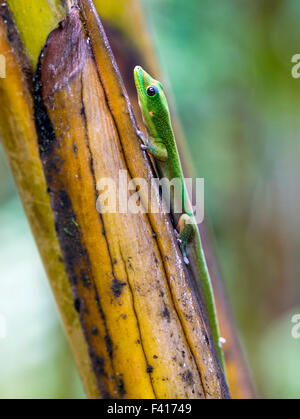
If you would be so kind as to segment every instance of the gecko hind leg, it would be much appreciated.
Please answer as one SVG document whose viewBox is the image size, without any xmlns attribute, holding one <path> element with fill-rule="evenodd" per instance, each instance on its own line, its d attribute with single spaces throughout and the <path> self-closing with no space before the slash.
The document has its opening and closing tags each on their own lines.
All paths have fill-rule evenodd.
<svg viewBox="0 0 300 419">
<path fill-rule="evenodd" d="M 185 214 L 183 214 L 180 218 L 177 226 L 177 230 L 179 234 L 177 238 L 183 255 L 184 261 L 186 265 L 189 265 L 189 260 L 187 256 L 187 244 L 193 239 L 194 233 L 194 226 L 191 219 L 189 215 Z"/>
</svg>

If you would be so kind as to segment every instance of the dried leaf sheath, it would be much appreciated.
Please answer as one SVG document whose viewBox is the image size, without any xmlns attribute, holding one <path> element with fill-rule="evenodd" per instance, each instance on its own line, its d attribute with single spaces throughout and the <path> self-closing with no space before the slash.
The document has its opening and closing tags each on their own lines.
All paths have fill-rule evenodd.
<svg viewBox="0 0 300 419">
<path fill-rule="evenodd" d="M 22 45 L 14 26 L 10 15 L 3 3 L 0 7 L 1 14 L 0 19 L 0 50 L 6 59 L 6 78 L 0 81 L 0 99 L 3 104 L 0 114 L 0 137 L 9 162 L 33 233 L 56 299 L 68 338 L 87 394 L 91 397 L 99 397 L 99 393 L 91 367 L 86 344 L 75 308 L 68 280 L 62 260 L 62 256 L 54 226 L 54 219 L 51 207 L 42 165 L 40 158 L 34 120 L 34 115 L 31 85 L 26 77 L 28 65 L 22 50 Z"/>
<path fill-rule="evenodd" d="M 138 64 L 147 69 L 150 74 L 154 74 L 158 80 L 164 81 L 164 74 L 160 71 L 156 55 L 153 48 L 153 37 L 149 27 L 149 20 L 147 14 L 148 8 L 144 8 L 140 0 L 116 0 L 112 3 L 105 0 L 92 0 L 103 24 L 120 70 L 136 116 L 140 129 L 144 129 L 137 100 L 136 90 L 132 74 L 134 66 Z M 221 334 L 226 339 L 226 343 L 223 347 L 226 363 L 227 378 L 232 398 L 251 398 L 255 397 L 247 366 L 240 347 L 232 315 L 229 309 L 229 302 L 223 287 L 224 282 L 221 274 L 212 239 L 207 225 L 204 221 L 199 227 L 214 289 Z M 185 175 L 187 178 L 196 176 L 192 166 L 193 159 L 188 148 L 174 108 L 171 111 L 178 146 Z M 172 95 L 169 87 L 168 94 L 169 105 L 172 105 Z"/>
<path fill-rule="evenodd" d="M 149 220 L 156 235 L 161 255 L 167 275 L 173 299 L 198 367 L 201 373 L 207 397 L 221 395 L 217 389 L 220 385 L 222 395 L 228 395 L 223 375 L 216 363 L 215 348 L 210 344 L 211 338 L 201 315 L 197 296 L 193 289 L 189 276 L 184 270 L 185 266 L 182 262 L 182 256 L 178 249 L 173 232 L 173 228 L 168 217 L 163 214 L 154 214 L 149 210 Z M 124 105 L 124 89 L 118 78 L 119 73 L 113 58 L 102 26 L 89 0 L 81 0 L 85 20 L 91 40 L 91 44 L 98 67 L 106 70 L 101 73 L 103 85 L 106 89 L 108 101 L 118 128 L 128 169 L 133 177 L 147 179 L 151 182 L 152 172 L 148 160 L 136 158 L 141 155 L 140 145 L 136 138 L 135 125 L 130 106 L 128 111 Z M 111 59 L 106 59 L 108 54 Z"/>
<path fill-rule="evenodd" d="M 149 178 L 149 167 L 140 150 L 120 82 L 115 80 L 114 70 L 104 42 L 100 46 L 100 38 L 90 32 L 94 57 L 87 41 L 84 37 L 77 9 L 73 8 L 63 26 L 53 33 L 49 39 L 41 63 L 41 90 L 37 92 L 36 103 L 40 147 L 56 222 L 57 232 L 85 334 L 90 346 L 95 368 L 98 367 L 98 379 L 104 395 L 108 393 L 114 397 L 221 397 L 225 394 L 218 377 L 219 371 L 209 346 L 197 300 L 192 290 L 173 236 L 172 227 L 167 217 L 161 215 L 99 214 L 96 209 L 97 183 L 102 176 L 116 178 L 120 169 L 128 169 L 129 176 Z M 72 60 L 66 64 L 63 51 L 73 50 Z M 52 71 L 53 62 L 59 70 L 60 77 L 56 80 Z M 91 15 L 87 17 L 87 28 L 97 22 Z M 153 237 L 153 231 L 157 232 L 158 240 Z M 181 299 L 184 290 L 185 300 Z M 197 341 L 201 351 L 195 345 Z"/>
</svg>

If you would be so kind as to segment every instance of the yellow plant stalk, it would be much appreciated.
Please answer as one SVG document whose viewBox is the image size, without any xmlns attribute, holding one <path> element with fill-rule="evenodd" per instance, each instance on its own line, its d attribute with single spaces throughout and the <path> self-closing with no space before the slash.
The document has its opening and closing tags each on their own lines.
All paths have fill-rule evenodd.
<svg viewBox="0 0 300 419">
<path fill-rule="evenodd" d="M 54 219 L 38 149 L 37 138 L 34 121 L 33 104 L 31 93 L 31 87 L 22 70 L 26 64 L 24 56 L 19 49 L 20 45 L 17 39 L 13 44 L 9 43 L 6 23 L 0 17 L 0 51 L 5 56 L 6 66 L 6 78 L 0 80 L 0 100 L 2 105 L 0 115 L 0 136 L 16 182 L 27 216 L 56 299 L 68 338 L 87 394 L 91 397 L 99 397 L 99 392 L 89 357 L 86 343 L 77 314 L 75 310 L 69 282 L 66 274 L 54 226 Z"/>
<path fill-rule="evenodd" d="M 171 248 L 165 247 L 171 236 L 174 241 L 173 229 L 167 216 L 162 219 L 162 215 L 149 212 L 149 219 L 156 234 L 166 272 L 169 277 L 169 284 L 178 313 L 181 319 L 184 330 L 189 340 L 197 365 L 203 376 L 203 384 L 206 388 L 206 395 L 217 395 L 214 388 L 218 387 L 215 371 L 214 360 L 206 342 L 206 332 L 196 298 L 188 283 L 178 279 L 182 278 L 183 272 L 178 271 L 178 256 L 176 244 L 173 240 Z M 89 1 L 80 0 L 82 7 L 87 27 L 91 40 L 91 44 L 98 68 L 102 68 L 102 83 L 107 92 L 107 99 L 119 132 L 121 141 L 125 141 L 123 147 L 126 163 L 129 171 L 134 178 L 150 179 L 151 168 L 147 162 L 136 158 L 141 152 L 133 122 L 124 111 L 124 90 L 118 81 L 118 75 L 114 70 L 113 62 L 107 59 L 108 49 L 103 30 Z M 196 323 L 198 327 L 194 328 Z"/>
<path fill-rule="evenodd" d="M 57 23 L 65 17 L 66 10 L 61 0 L 6 0 L 12 14 L 24 46 L 25 46 L 25 51 L 32 69 L 35 71 L 39 56 L 49 34 L 57 25 Z"/>
</svg>

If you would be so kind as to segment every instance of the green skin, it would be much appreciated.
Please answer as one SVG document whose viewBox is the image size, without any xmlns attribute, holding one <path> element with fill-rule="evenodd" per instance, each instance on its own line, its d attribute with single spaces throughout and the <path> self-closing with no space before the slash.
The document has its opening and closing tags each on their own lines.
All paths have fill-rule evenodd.
<svg viewBox="0 0 300 419">
<path fill-rule="evenodd" d="M 220 337 L 213 291 L 199 232 L 196 221 L 191 208 L 174 134 L 172 127 L 168 104 L 161 83 L 152 78 L 150 75 L 139 66 L 134 68 L 134 77 L 138 96 L 138 100 L 146 129 L 149 137 L 146 139 L 143 133 L 139 131 L 138 134 L 145 144 L 141 146 L 143 150 L 147 150 L 154 158 L 159 177 L 161 178 L 166 177 L 170 181 L 175 178 L 179 179 L 180 190 L 177 189 L 171 197 L 171 209 L 175 222 L 178 222 L 177 229 L 179 233 L 178 239 L 184 258 L 185 263 L 189 265 L 189 258 L 193 260 L 192 268 L 196 269 L 195 274 L 196 278 L 201 278 L 197 284 L 204 296 L 206 309 L 212 332 L 212 334 L 223 371 L 225 371 L 224 362 L 224 357 L 220 341 Z M 173 210 L 179 199 L 183 210 L 182 215 L 174 214 Z"/>
</svg>

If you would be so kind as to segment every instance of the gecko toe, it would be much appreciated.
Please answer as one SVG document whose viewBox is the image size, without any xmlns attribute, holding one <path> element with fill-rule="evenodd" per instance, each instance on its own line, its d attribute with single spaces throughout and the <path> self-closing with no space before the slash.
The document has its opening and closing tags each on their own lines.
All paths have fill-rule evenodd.
<svg viewBox="0 0 300 419">
<path fill-rule="evenodd" d="M 189 265 L 189 260 L 185 255 L 184 257 L 184 261 L 186 265 Z"/>
</svg>

